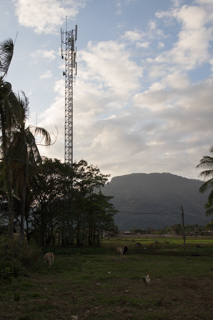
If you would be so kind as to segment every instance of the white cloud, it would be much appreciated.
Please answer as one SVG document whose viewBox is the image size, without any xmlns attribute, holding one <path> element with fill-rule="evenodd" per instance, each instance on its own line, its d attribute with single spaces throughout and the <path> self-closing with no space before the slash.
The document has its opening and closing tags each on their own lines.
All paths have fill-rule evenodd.
<svg viewBox="0 0 213 320">
<path fill-rule="evenodd" d="M 164 35 L 162 30 L 157 28 L 157 24 L 156 21 L 152 20 L 150 20 L 149 23 L 149 36 L 154 37 L 154 36 L 163 37 Z"/>
<path fill-rule="evenodd" d="M 149 108 L 149 109 L 154 111 L 159 110 L 165 110 L 173 108 L 177 104 L 173 103 L 179 99 L 176 97 L 180 96 L 185 95 L 188 91 L 190 87 L 190 82 L 186 74 L 174 73 L 175 74 L 170 74 L 164 78 L 159 81 L 152 84 L 149 89 L 143 92 L 136 94 L 134 98 L 134 102 L 137 106 Z"/>
<path fill-rule="evenodd" d="M 118 8 L 116 13 L 118 14 L 116 15 L 121 15 L 122 13 L 121 6 L 121 2 L 119 1 L 118 0 L 116 4 L 117 8 Z"/>
<path fill-rule="evenodd" d="M 115 0 L 118 2 L 116 2 L 117 12 L 116 10 L 117 15 L 121 15 L 122 13 L 122 9 L 121 9 L 124 4 L 128 5 L 136 1 L 137 0 L 127 0 L 123 1 L 119 0 Z"/>
<path fill-rule="evenodd" d="M 175 7 L 176 5 L 176 7 L 180 6 L 180 4 L 184 1 L 182 0 L 171 0 Z"/>
<path fill-rule="evenodd" d="M 166 51 L 162 54 L 157 57 L 155 61 L 158 63 L 163 63 L 176 64 L 180 66 L 186 70 L 190 70 L 208 61 L 209 57 L 209 44 L 213 37 L 213 29 L 211 25 L 207 26 L 210 21 L 213 22 L 213 16 L 206 11 L 203 7 L 193 6 L 188 6 L 184 5 L 181 8 L 166 12 L 160 12 L 155 15 L 159 18 L 163 18 L 169 15 L 174 17 L 181 25 L 181 29 L 178 35 L 178 40 L 170 51 Z"/>
<path fill-rule="evenodd" d="M 196 2 L 202 5 L 209 5 L 213 6 L 213 4 L 212 0 L 196 0 Z"/>
<path fill-rule="evenodd" d="M 136 45 L 136 47 L 141 48 L 148 48 L 150 44 L 150 42 L 144 42 L 140 43 L 142 42 L 137 42 Z"/>
<path fill-rule="evenodd" d="M 56 57 L 54 50 L 49 50 L 51 51 L 45 50 L 38 50 L 36 51 L 32 53 L 31 52 L 31 57 L 37 61 L 40 57 L 48 59 L 48 63 L 49 62 L 53 61 Z"/>
<path fill-rule="evenodd" d="M 132 41 L 138 41 L 142 39 L 144 35 L 144 33 L 136 30 L 134 31 L 126 31 L 123 37 L 124 38 L 127 40 Z"/>
<path fill-rule="evenodd" d="M 47 71 L 47 72 L 39 77 L 41 79 L 47 79 L 52 77 L 52 74 L 50 70 Z"/>
<path fill-rule="evenodd" d="M 58 33 L 59 27 L 63 25 L 64 20 L 66 16 L 73 19 L 78 14 L 79 8 L 85 5 L 86 0 L 77 0 L 79 1 L 71 0 L 39 0 L 35 1 L 27 0 L 13 0 L 16 8 L 16 12 L 20 25 L 27 27 L 33 27 L 36 33 L 44 33 L 48 34 L 53 33 Z"/>
<path fill-rule="evenodd" d="M 183 23 L 183 27 L 189 30 L 198 30 L 204 26 L 207 21 L 208 14 L 207 13 L 202 7 L 183 5 L 179 10 L 175 10 L 174 13 L 174 18 L 175 16 L 179 22 Z"/>
<path fill-rule="evenodd" d="M 159 42 L 158 44 L 158 48 L 164 48 L 165 46 L 163 42 Z"/>
<path fill-rule="evenodd" d="M 188 74 L 177 72 L 173 74 L 169 74 L 163 81 L 167 87 L 168 88 L 175 90 L 180 90 L 185 91 L 189 89 L 190 85 L 190 81 L 187 75 Z"/>
<path fill-rule="evenodd" d="M 139 79 L 142 75 L 142 68 L 136 64 L 137 63 L 131 60 L 131 53 L 127 51 L 124 44 L 120 44 L 114 41 L 105 42 L 104 41 L 97 44 L 88 43 L 87 51 L 82 51 L 78 53 L 78 60 L 86 62 L 87 70 L 83 77 L 87 76 L 90 81 L 94 81 L 99 83 L 103 87 L 101 88 L 108 87 L 114 92 L 126 98 L 132 91 L 139 89 Z"/>
</svg>

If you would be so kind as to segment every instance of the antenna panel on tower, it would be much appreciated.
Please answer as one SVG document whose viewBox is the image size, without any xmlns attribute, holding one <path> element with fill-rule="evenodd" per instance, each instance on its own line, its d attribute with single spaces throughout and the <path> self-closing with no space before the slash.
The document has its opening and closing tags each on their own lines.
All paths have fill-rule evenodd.
<svg viewBox="0 0 213 320">
<path fill-rule="evenodd" d="M 75 27 L 75 42 L 77 39 L 77 24 Z"/>
</svg>

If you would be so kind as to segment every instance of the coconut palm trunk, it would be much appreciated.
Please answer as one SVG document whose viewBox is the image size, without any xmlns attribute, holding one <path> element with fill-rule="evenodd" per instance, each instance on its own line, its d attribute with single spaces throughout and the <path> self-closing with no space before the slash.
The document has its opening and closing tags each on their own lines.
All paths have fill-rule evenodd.
<svg viewBox="0 0 213 320">
<path fill-rule="evenodd" d="M 24 239 L 24 223 L 25 211 L 26 197 L 27 181 L 27 166 L 25 163 L 24 169 L 24 173 L 23 182 L 21 198 L 21 217 L 20 234 L 20 242 L 23 243 Z"/>
<path fill-rule="evenodd" d="M 29 101 L 23 91 L 21 96 L 17 94 L 17 99 L 19 103 L 21 110 L 21 119 L 17 126 L 16 130 L 13 134 L 13 138 L 11 142 L 11 154 L 14 160 L 12 160 L 13 166 L 13 176 L 14 188 L 16 196 L 20 199 L 21 203 L 21 209 L 20 213 L 21 217 L 20 228 L 20 241 L 22 244 L 24 237 L 24 218 L 26 215 L 26 200 L 27 190 L 30 190 L 30 186 L 33 179 L 40 169 L 41 168 L 42 160 L 38 149 L 36 140 L 35 136 L 39 136 L 44 143 L 45 146 L 49 146 L 51 143 L 51 138 L 49 133 L 43 128 L 38 127 L 26 126 L 26 122 L 28 118 L 29 106 Z"/>
<path fill-rule="evenodd" d="M 11 176 L 11 172 L 10 165 L 8 157 L 7 138 L 6 134 L 4 116 L 4 112 L 0 112 L 1 118 L 2 141 L 3 156 L 4 162 L 5 179 L 6 185 L 6 190 L 8 201 L 8 208 L 9 224 L 8 222 L 9 235 L 12 239 L 13 235 L 13 202 L 12 191 Z"/>
<path fill-rule="evenodd" d="M 9 159 L 8 146 L 9 138 L 8 140 L 8 135 L 12 126 L 14 118 L 13 110 L 12 109 L 17 106 L 15 97 L 12 91 L 12 87 L 11 87 L 10 83 L 4 81 L 4 77 L 5 77 L 7 73 L 13 56 L 14 46 L 13 41 L 10 39 L 0 43 L 0 109 L 2 140 L 2 152 L 4 164 L 6 189 L 8 200 L 9 222 L 9 234 L 11 238 L 13 235 L 13 199 L 12 195 L 11 174 L 11 167 Z"/>
</svg>

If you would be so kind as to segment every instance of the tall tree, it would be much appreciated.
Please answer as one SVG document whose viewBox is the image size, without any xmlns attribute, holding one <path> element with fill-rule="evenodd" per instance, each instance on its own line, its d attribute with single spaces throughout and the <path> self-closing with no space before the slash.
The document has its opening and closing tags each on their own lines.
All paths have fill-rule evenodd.
<svg viewBox="0 0 213 320">
<path fill-rule="evenodd" d="M 26 126 L 26 121 L 28 120 L 29 106 L 29 101 L 23 91 L 21 96 L 17 94 L 17 99 L 20 105 L 21 109 L 21 118 L 19 122 L 16 126 L 16 129 L 13 134 L 10 146 L 10 153 L 12 158 L 13 172 L 13 181 L 15 188 L 15 194 L 20 198 L 21 202 L 21 217 L 20 240 L 23 241 L 24 235 L 24 218 L 25 214 L 26 200 L 27 188 L 30 189 L 30 183 L 35 175 L 41 167 L 42 163 L 42 159 L 39 152 L 36 141 L 36 136 L 39 135 L 43 141 L 45 146 L 49 146 L 51 143 L 51 138 L 49 134 L 46 129 L 39 127 Z"/>
<path fill-rule="evenodd" d="M 211 189 L 211 191 L 208 197 L 208 201 L 205 206 L 206 210 L 206 214 L 207 216 L 213 214 L 213 157 L 209 156 L 204 156 L 200 161 L 200 162 L 197 166 L 197 168 L 204 168 L 205 170 L 200 173 L 200 176 L 207 180 L 203 183 L 199 190 L 202 193 L 206 192 L 207 190 Z M 210 153 L 213 153 L 213 147 L 210 148 Z"/>
<path fill-rule="evenodd" d="M 1 140 L 1 150 L 4 169 L 5 179 L 5 186 L 7 194 L 8 200 L 9 222 L 9 233 L 11 238 L 13 235 L 13 203 L 11 183 L 11 168 L 9 152 L 9 147 L 11 136 L 12 129 L 19 120 L 19 110 L 20 112 L 19 104 L 14 93 L 13 93 L 11 84 L 4 79 L 7 74 L 13 56 L 14 48 L 13 40 L 9 39 L 0 44 L 0 118 Z"/>
<path fill-rule="evenodd" d="M 107 182 L 109 175 L 102 174 L 97 166 L 88 165 L 86 161 L 82 160 L 77 164 L 77 166 L 74 177 L 73 186 L 75 193 L 82 199 L 79 201 L 74 201 L 74 208 L 79 213 L 76 216 L 76 238 L 77 246 L 80 242 L 80 231 L 84 228 L 87 232 L 88 239 L 88 244 L 92 246 L 99 243 L 100 236 L 104 229 L 108 229 L 113 227 L 114 223 L 113 216 L 116 212 L 110 202 L 111 197 L 106 197 L 102 194 L 101 189 Z"/>
<path fill-rule="evenodd" d="M 42 169 L 35 177 L 35 181 L 33 189 L 34 201 L 33 205 L 35 209 L 32 213 L 33 219 L 32 219 L 35 232 L 37 236 L 37 240 L 41 245 L 50 244 L 50 242 L 53 242 L 54 232 L 62 223 L 64 196 L 66 193 L 67 184 L 71 183 L 71 179 L 68 181 L 67 177 L 69 174 L 70 167 L 66 164 L 61 163 L 61 161 L 57 159 L 53 159 L 43 158 L 43 162 Z"/>
<path fill-rule="evenodd" d="M 118 211 L 114 209 L 114 207 L 110 201 L 113 197 L 103 195 L 101 191 L 97 192 L 99 193 L 94 193 L 90 195 L 85 199 L 86 203 L 85 207 L 86 211 L 84 226 L 86 227 L 88 239 L 88 244 L 91 246 L 100 246 L 100 240 L 103 234 L 103 231 L 112 229 L 114 226 L 114 221 L 113 217 Z"/>
<path fill-rule="evenodd" d="M 107 197 L 102 194 L 100 189 L 106 182 L 108 176 L 102 174 L 98 168 L 94 166 L 88 166 L 87 162 L 83 160 L 79 162 L 74 162 L 71 167 L 68 163 L 62 163 L 56 159 L 52 160 L 47 158 L 43 160 L 43 171 L 36 175 L 36 187 L 33 191 L 35 197 L 34 208 L 37 208 L 32 212 L 34 225 L 38 241 L 43 245 L 48 244 L 54 241 L 54 235 L 57 233 L 62 238 L 62 244 L 74 244 L 74 239 L 78 246 L 82 241 L 91 245 L 98 245 L 103 230 L 108 230 L 114 227 L 114 223 L 113 216 L 116 212 L 113 206 L 110 202 L 111 197 Z"/>
</svg>

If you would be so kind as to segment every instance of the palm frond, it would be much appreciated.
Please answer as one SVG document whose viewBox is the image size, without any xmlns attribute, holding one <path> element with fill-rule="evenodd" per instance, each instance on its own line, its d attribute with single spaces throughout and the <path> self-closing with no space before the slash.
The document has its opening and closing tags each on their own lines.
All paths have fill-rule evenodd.
<svg viewBox="0 0 213 320">
<path fill-rule="evenodd" d="M 205 211 L 206 216 L 212 215 L 213 213 L 213 190 L 212 190 L 208 197 L 208 201 L 205 205 L 206 213 Z"/>
<path fill-rule="evenodd" d="M 209 170 L 205 170 L 201 172 L 199 176 L 205 178 L 205 179 L 211 177 L 213 177 L 213 169 Z"/>
<path fill-rule="evenodd" d="M 10 93 L 12 89 L 12 85 L 8 82 L 6 82 L 2 81 L 1 83 L 0 81 L 0 102 L 4 101 L 8 96 Z"/>
<path fill-rule="evenodd" d="M 49 133 L 46 129 L 39 127 L 35 127 L 35 135 L 41 136 L 42 138 L 42 139 L 39 143 L 41 144 L 44 139 L 44 143 L 47 147 L 48 146 L 51 144 L 51 137 Z"/>
<path fill-rule="evenodd" d="M 28 118 L 29 114 L 29 98 L 27 97 L 26 96 L 24 92 L 22 91 L 21 90 L 21 95 L 19 94 L 16 95 L 17 100 L 20 105 L 22 111 L 21 120 L 21 124 L 23 127 L 25 122 Z"/>
<path fill-rule="evenodd" d="M 203 193 L 207 190 L 211 188 L 213 188 L 213 178 L 203 183 L 201 187 L 199 189 L 200 193 Z"/>
<path fill-rule="evenodd" d="M 213 207 L 208 209 L 207 209 L 205 213 L 206 216 L 209 216 L 213 214 Z"/>
<path fill-rule="evenodd" d="M 14 50 L 14 44 L 12 39 L 8 39 L 1 43 L 0 44 L 0 72 L 2 72 L 3 73 L 2 78 L 4 78 L 4 77 L 7 73 L 12 59 Z"/>
<path fill-rule="evenodd" d="M 208 156 L 204 156 L 200 161 L 200 162 L 196 167 L 196 168 L 200 168 L 213 169 L 213 157 Z"/>
<path fill-rule="evenodd" d="M 13 118 L 16 123 L 20 123 L 20 122 L 22 119 L 22 109 L 20 105 L 19 100 L 18 101 L 17 97 L 13 91 L 11 91 L 9 96 L 9 100 L 11 112 L 13 116 Z"/>
<path fill-rule="evenodd" d="M 21 112 L 20 104 L 19 103 L 16 96 L 10 88 L 10 84 L 7 85 L 6 90 L 4 97 L 1 101 L 0 107 L 1 117 L 1 121 L 5 122 L 0 125 L 4 125 L 6 130 L 12 130 L 20 120 Z"/>
</svg>

